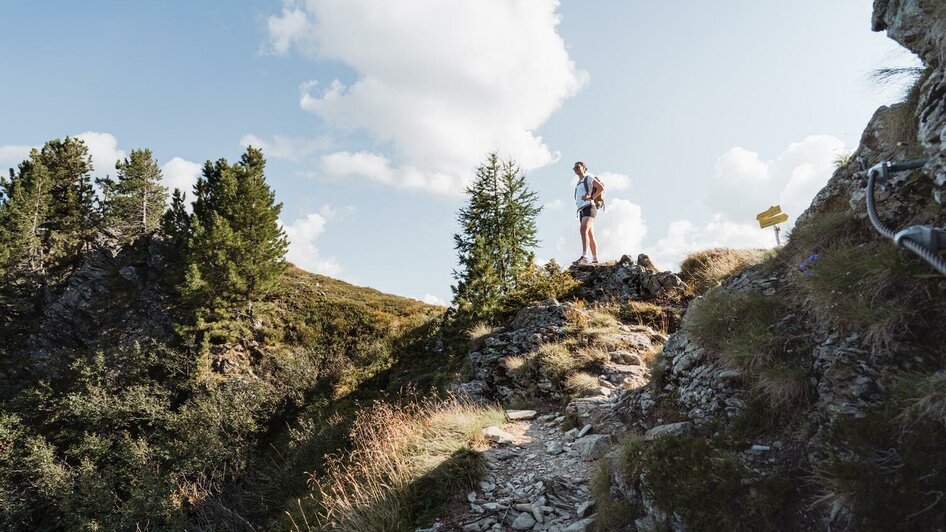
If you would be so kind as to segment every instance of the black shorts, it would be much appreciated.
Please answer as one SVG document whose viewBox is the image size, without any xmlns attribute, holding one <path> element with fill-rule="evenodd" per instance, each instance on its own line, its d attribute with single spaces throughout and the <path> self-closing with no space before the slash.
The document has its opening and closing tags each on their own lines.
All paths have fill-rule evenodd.
<svg viewBox="0 0 946 532">
<path fill-rule="evenodd" d="M 593 205 L 589 205 L 579 210 L 579 219 L 581 220 L 586 217 L 596 218 L 597 212 L 597 208 Z"/>
</svg>

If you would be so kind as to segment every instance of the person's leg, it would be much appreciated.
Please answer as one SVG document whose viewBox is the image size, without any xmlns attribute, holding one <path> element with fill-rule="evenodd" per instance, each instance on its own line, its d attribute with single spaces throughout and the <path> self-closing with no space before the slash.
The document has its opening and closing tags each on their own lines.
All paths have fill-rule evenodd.
<svg viewBox="0 0 946 532">
<path fill-rule="evenodd" d="M 597 260 L 597 249 L 596 240 L 594 234 L 594 222 L 593 224 L 594 218 L 589 217 L 587 227 L 587 238 L 590 248 L 592 256 L 592 260 L 595 261 Z"/>
<path fill-rule="evenodd" d="M 580 229 L 582 244 L 582 257 L 587 256 L 588 244 L 588 228 L 591 218 L 586 216 L 581 218 Z"/>
</svg>

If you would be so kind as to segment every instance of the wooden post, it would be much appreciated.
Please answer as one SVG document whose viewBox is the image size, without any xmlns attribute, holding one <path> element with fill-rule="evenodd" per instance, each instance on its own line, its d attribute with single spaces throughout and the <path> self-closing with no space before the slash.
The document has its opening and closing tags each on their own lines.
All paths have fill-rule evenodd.
<svg viewBox="0 0 946 532">
<path fill-rule="evenodd" d="M 781 244 L 780 239 L 780 227 L 777 225 L 774 226 L 774 228 L 777 245 L 778 246 L 782 245 Z"/>
</svg>

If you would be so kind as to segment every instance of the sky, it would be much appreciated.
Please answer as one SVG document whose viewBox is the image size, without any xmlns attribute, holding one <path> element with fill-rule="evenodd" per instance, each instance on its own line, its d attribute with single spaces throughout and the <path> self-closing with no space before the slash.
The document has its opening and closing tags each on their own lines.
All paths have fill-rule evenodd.
<svg viewBox="0 0 946 532">
<path fill-rule="evenodd" d="M 568 263 L 581 253 L 573 200 L 573 163 L 580 159 L 605 182 L 607 206 L 595 223 L 601 260 L 645 252 L 662 268 L 673 269 L 688 252 L 711 247 L 773 247 L 773 232 L 759 229 L 754 215 L 777 203 L 791 216 L 786 231 L 832 174 L 835 159 L 852 151 L 873 111 L 902 98 L 902 86 L 879 87 L 868 79 L 874 69 L 915 65 L 916 59 L 884 35 L 870 32 L 870 0 L 731 1 L 726 2 L 607 0 L 235 0 L 224 2 L 91 0 L 84 2 L 2 1 L 0 13 L 0 168 L 14 167 L 33 148 L 50 139 L 77 135 L 89 145 L 97 175 L 115 175 L 114 162 L 135 148 L 152 148 L 169 186 L 190 190 L 205 160 L 238 159 L 246 145 L 261 147 L 268 158 L 267 178 L 283 206 L 281 220 L 291 241 L 288 259 L 304 269 L 436 304 L 449 304 L 456 260 L 452 237 L 468 180 L 490 151 L 517 160 L 544 207 L 537 221 L 540 242 L 536 259 Z"/>
</svg>

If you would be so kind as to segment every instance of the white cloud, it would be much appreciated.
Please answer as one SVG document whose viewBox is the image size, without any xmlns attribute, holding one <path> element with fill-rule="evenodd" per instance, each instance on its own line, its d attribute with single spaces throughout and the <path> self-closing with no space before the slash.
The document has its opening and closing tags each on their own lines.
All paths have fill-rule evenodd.
<svg viewBox="0 0 946 532">
<path fill-rule="evenodd" d="M 0 147 L 0 171 L 4 177 L 8 174 L 8 169 L 12 168 L 16 169 L 19 163 L 28 158 L 30 151 L 35 147 L 27 145 L 4 145 Z"/>
<path fill-rule="evenodd" d="M 116 171 L 115 164 L 120 160 L 124 159 L 127 155 L 125 151 L 118 148 L 118 141 L 116 137 L 110 133 L 106 133 L 90 131 L 85 131 L 75 136 L 84 142 L 88 148 L 92 160 L 93 170 L 93 175 L 102 178 L 109 176 L 116 178 Z"/>
<path fill-rule="evenodd" d="M 349 85 L 337 80 L 303 84 L 300 106 L 342 131 L 362 130 L 391 151 L 383 153 L 336 153 L 341 159 L 356 157 L 374 165 L 371 173 L 348 171 L 348 176 L 370 179 L 387 185 L 419 189 L 442 194 L 460 194 L 476 165 L 491 151 L 512 155 L 526 171 L 557 161 L 557 155 L 534 133 L 564 101 L 582 86 L 588 75 L 575 68 L 557 31 L 559 0 L 401 0 L 394 2 L 379 0 L 284 0 L 282 13 L 268 18 L 269 52 L 286 55 L 291 49 L 310 59 L 336 61 L 352 67 L 358 79 Z M 328 174 L 334 168 L 330 165 L 322 170 Z"/>
<path fill-rule="evenodd" d="M 756 214 L 775 204 L 781 204 L 782 210 L 790 215 L 789 226 L 809 205 L 813 197 L 827 182 L 834 170 L 834 160 L 844 149 L 844 142 L 830 135 L 812 135 L 797 143 L 792 143 L 774 160 L 762 161 L 758 154 L 741 147 L 734 147 L 724 154 L 716 163 L 714 176 L 708 194 L 708 203 L 724 218 L 737 223 L 754 224 Z"/>
<path fill-rule="evenodd" d="M 613 198 L 608 201 L 605 209 L 595 221 L 594 230 L 599 252 L 599 259 L 604 260 L 616 259 L 625 254 L 631 254 L 640 250 L 647 232 L 647 226 L 640 206 L 625 199 Z M 577 234 L 574 238 L 580 238 Z"/>
<path fill-rule="evenodd" d="M 542 209 L 549 210 L 557 210 L 563 207 L 564 203 L 561 199 L 556 199 L 551 201 L 544 204 Z"/>
<path fill-rule="evenodd" d="M 597 175 L 606 188 L 607 192 L 626 190 L 630 188 L 631 184 L 631 180 L 627 175 L 609 172 L 602 172 Z"/>
<path fill-rule="evenodd" d="M 333 142 L 327 137 L 308 138 L 300 137 L 289 137 L 281 135 L 274 135 L 272 141 L 267 141 L 252 134 L 247 134 L 240 139 L 240 147 L 252 146 L 262 149 L 267 158 L 295 161 L 300 161 L 316 153 L 330 148 Z"/>
<path fill-rule="evenodd" d="M 202 165 L 179 157 L 174 157 L 162 166 L 162 173 L 164 185 L 171 191 L 176 188 L 185 193 L 185 196 L 188 201 L 193 201 L 193 188 L 202 172 Z"/>
<path fill-rule="evenodd" d="M 769 248 L 775 245 L 773 232 L 769 229 L 761 230 L 757 225 L 741 224 L 725 220 L 717 213 L 704 227 L 698 227 L 688 220 L 680 220 L 670 223 L 665 237 L 661 238 L 654 247 L 645 251 L 657 266 L 664 269 L 678 269 L 680 262 L 689 254 L 696 251 L 718 247 L 741 248 Z"/>
<path fill-rule="evenodd" d="M 444 306 L 448 306 L 447 301 L 442 298 L 429 293 L 428 293 L 420 300 L 423 302 L 430 305 Z"/>
<path fill-rule="evenodd" d="M 290 243 L 286 259 L 301 268 L 313 272 L 336 277 L 342 272 L 342 267 L 334 257 L 322 258 L 315 241 L 324 232 L 327 219 L 320 213 L 310 213 L 306 216 L 298 219 L 288 225 L 281 221 Z"/>
</svg>

